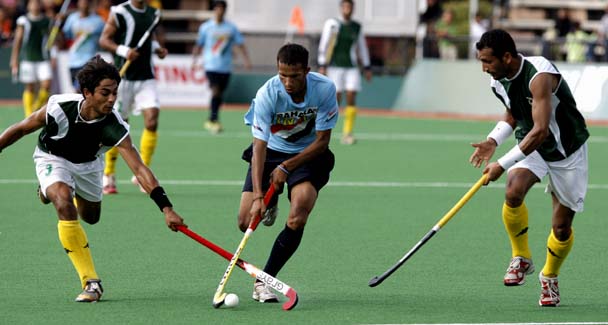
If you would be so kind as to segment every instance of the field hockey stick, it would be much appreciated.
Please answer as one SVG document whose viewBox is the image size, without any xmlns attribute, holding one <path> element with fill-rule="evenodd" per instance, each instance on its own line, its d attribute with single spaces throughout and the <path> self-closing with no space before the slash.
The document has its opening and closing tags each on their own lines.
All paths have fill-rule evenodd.
<svg viewBox="0 0 608 325">
<path fill-rule="evenodd" d="M 160 11 L 157 11 L 157 13 L 153 22 L 145 32 L 142 36 L 138 42 L 136 47 L 135 50 L 139 50 L 150 36 L 155 27 L 157 26 L 160 21 Z M 126 61 L 121 68 L 119 72 L 120 77 L 123 77 L 126 72 L 132 61 L 127 59 Z"/>
<path fill-rule="evenodd" d="M 241 241 L 232 257 L 228 266 L 222 277 L 214 295 L 213 300 L 213 307 L 218 308 L 224 304 L 224 300 L 227 294 L 223 291 L 229 278 L 251 234 L 257 227 L 261 219 L 261 215 L 257 214 L 251 221 Z M 265 205 L 268 205 L 275 191 L 274 185 L 271 184 L 263 199 Z"/>
<path fill-rule="evenodd" d="M 49 37 L 46 44 L 46 50 L 48 50 L 52 47 L 54 43 L 60 28 L 62 21 L 61 19 L 56 19 L 54 22 L 53 26 L 49 35 Z M 64 1 L 60 9 L 59 14 L 63 16 L 67 11 L 68 8 L 71 1 L 69 0 L 64 0 Z"/>
<path fill-rule="evenodd" d="M 373 277 L 369 282 L 369 287 L 375 287 L 381 283 L 400 267 L 444 226 L 470 199 L 479 189 L 483 185 L 486 180 L 487 175 L 485 173 L 469 190 L 439 221 L 416 245 L 412 248 L 394 265 L 381 275 Z"/>
<path fill-rule="evenodd" d="M 288 300 L 282 306 L 283 310 L 289 311 L 295 307 L 298 302 L 298 293 L 290 286 L 253 265 L 239 258 L 236 262 L 236 265 L 254 278 L 263 282 L 271 288 L 284 295 Z M 184 226 L 178 226 L 176 229 L 209 249 L 229 261 L 233 258 L 233 254 L 227 251 L 206 239 Z"/>
</svg>

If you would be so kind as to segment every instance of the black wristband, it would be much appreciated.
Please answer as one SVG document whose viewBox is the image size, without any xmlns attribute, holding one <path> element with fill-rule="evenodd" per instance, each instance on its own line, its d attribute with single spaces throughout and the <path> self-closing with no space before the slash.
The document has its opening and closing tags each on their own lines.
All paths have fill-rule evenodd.
<svg viewBox="0 0 608 325">
<path fill-rule="evenodd" d="M 161 211 L 162 212 L 165 207 L 173 207 L 173 206 L 169 200 L 167 195 L 163 188 L 161 186 L 157 186 L 159 187 L 154 188 L 150 194 L 151 199 L 155 202 Z"/>
</svg>

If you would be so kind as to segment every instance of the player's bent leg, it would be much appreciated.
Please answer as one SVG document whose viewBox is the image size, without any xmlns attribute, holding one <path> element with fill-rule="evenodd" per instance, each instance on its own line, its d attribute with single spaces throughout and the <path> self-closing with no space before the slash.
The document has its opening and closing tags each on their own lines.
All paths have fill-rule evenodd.
<svg viewBox="0 0 608 325">
<path fill-rule="evenodd" d="M 22 97 L 23 103 L 24 113 L 26 117 L 27 117 L 33 113 L 34 109 L 34 104 L 35 100 L 34 91 L 33 92 L 34 87 L 33 84 L 25 84 L 25 86 Z"/>
<path fill-rule="evenodd" d="M 302 238 L 305 225 L 316 200 L 317 194 L 316 190 L 310 182 L 304 182 L 294 186 L 291 190 L 291 205 L 287 223 L 282 231 L 277 237 L 273 246 L 265 267 L 264 271 L 273 276 L 277 275 L 278 273 L 296 251 L 300 244 Z"/>
<path fill-rule="evenodd" d="M 61 182 L 57 182 L 48 187 L 46 191 L 48 197 L 54 204 L 59 218 L 58 225 L 58 235 L 62 245 L 78 274 L 83 288 L 85 288 L 88 280 L 99 279 L 95 270 L 89 247 L 88 240 L 85 232 L 77 218 L 77 211 L 71 194 L 72 190 L 67 184 Z"/>
<path fill-rule="evenodd" d="M 502 219 L 511 244 L 512 252 L 512 257 L 520 256 L 530 260 L 531 254 L 528 241 L 528 210 L 524 202 L 520 206 L 512 207 L 505 202 L 502 209 Z"/>
<path fill-rule="evenodd" d="M 84 221 L 89 224 L 96 224 L 100 220 L 101 210 L 101 202 L 93 202 L 86 200 L 78 195 L 76 195 L 77 208 L 80 218 Z"/>
<path fill-rule="evenodd" d="M 42 82 L 41 81 L 41 85 L 38 91 L 37 97 L 34 103 L 34 105 L 33 109 L 36 110 L 40 109 L 44 104 L 45 106 L 47 102 L 50 94 L 49 90 L 50 88 L 50 80 L 47 80 Z"/>
<path fill-rule="evenodd" d="M 156 148 L 158 139 L 157 131 L 159 123 L 160 108 L 156 107 L 151 107 L 143 110 L 144 120 L 144 130 L 142 131 L 142 135 L 140 145 L 140 154 L 145 165 L 150 166 L 152 158 Z"/>
</svg>

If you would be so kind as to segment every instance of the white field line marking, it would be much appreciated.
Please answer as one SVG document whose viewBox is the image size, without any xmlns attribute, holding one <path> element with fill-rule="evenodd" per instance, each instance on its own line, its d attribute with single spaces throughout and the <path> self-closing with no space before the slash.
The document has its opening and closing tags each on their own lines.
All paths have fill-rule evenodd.
<svg viewBox="0 0 608 325">
<path fill-rule="evenodd" d="M 357 182 L 353 181 L 330 181 L 327 186 L 334 187 L 365 187 L 388 188 L 470 188 L 474 183 L 458 182 L 397 182 L 361 181 Z M 170 180 L 162 179 L 159 181 L 163 184 L 182 186 L 243 186 L 243 180 Z M 0 179 L 0 184 L 37 184 L 37 179 Z M 604 190 L 608 190 L 608 184 L 589 184 L 587 189 Z M 503 183 L 492 183 L 487 186 L 493 188 L 498 188 L 503 189 L 506 185 Z M 130 180 L 118 180 L 117 183 L 122 184 L 131 184 Z M 535 187 L 544 190 L 544 185 Z"/>
<path fill-rule="evenodd" d="M 481 134 L 437 134 L 415 133 L 371 133 L 357 133 L 356 137 L 361 140 L 384 141 L 439 141 L 444 142 L 448 141 L 455 142 L 474 142 L 483 140 L 487 135 Z M 228 138 L 253 138 L 250 132 L 226 132 L 219 135 L 213 135 L 206 131 L 187 131 L 165 130 L 161 132 L 163 136 L 184 137 L 202 137 L 215 138 L 219 137 Z M 608 137 L 604 136 L 590 136 L 589 143 L 608 143 Z M 140 130 L 135 130 L 131 129 L 131 134 L 141 134 Z"/>
</svg>

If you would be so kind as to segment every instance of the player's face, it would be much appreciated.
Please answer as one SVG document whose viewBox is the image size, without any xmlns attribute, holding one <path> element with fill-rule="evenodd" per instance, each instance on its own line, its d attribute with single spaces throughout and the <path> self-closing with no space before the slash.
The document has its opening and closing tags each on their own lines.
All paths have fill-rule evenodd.
<svg viewBox="0 0 608 325">
<path fill-rule="evenodd" d="M 487 73 L 491 75 L 493 79 L 498 80 L 502 79 L 507 77 L 507 65 L 504 61 L 504 58 L 499 58 L 493 55 L 493 50 L 489 48 L 485 48 L 478 51 L 478 58 L 481 62 L 483 72 Z"/>
<path fill-rule="evenodd" d="M 298 95 L 305 91 L 306 83 L 306 77 L 309 71 L 310 71 L 310 67 L 304 67 L 300 64 L 290 65 L 280 62 L 278 64 L 278 72 L 281 83 L 283 84 L 288 94 L 293 95 Z"/>
<path fill-rule="evenodd" d="M 89 0 L 79 0 L 77 3 L 77 7 L 80 11 L 84 12 L 88 12 L 90 7 L 89 2 Z"/>
<path fill-rule="evenodd" d="M 114 106 L 117 96 L 117 91 L 118 85 L 116 81 L 112 79 L 103 79 L 95 89 L 93 93 L 87 92 L 89 96 L 85 93 L 86 100 L 90 102 L 96 113 L 100 115 L 105 115 L 110 114 Z"/>
<path fill-rule="evenodd" d="M 34 1 L 29 1 L 27 6 L 27 10 L 31 13 L 36 15 L 40 13 L 41 11 L 41 4 L 39 0 L 32 0 Z"/>
<path fill-rule="evenodd" d="M 222 5 L 218 5 L 216 6 L 215 6 L 213 10 L 214 10 L 214 15 L 215 13 L 216 20 L 220 20 L 224 18 L 226 8 Z"/>
<path fill-rule="evenodd" d="M 340 6 L 341 12 L 342 14 L 345 19 L 349 19 L 352 17 L 353 9 L 353 5 L 350 3 L 346 2 L 342 2 Z"/>
</svg>

